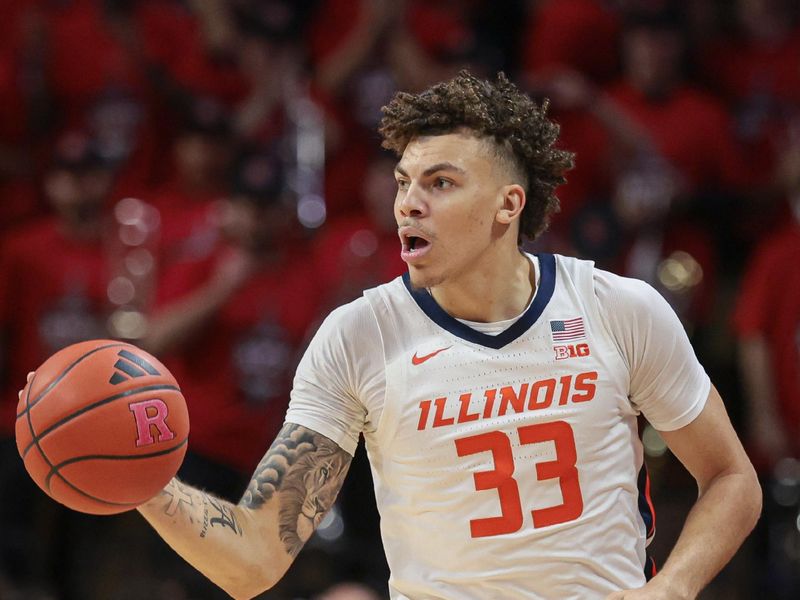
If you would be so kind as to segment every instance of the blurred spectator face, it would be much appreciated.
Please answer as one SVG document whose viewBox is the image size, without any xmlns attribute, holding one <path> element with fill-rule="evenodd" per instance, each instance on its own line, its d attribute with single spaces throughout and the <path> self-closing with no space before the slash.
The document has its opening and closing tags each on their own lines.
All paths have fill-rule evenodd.
<svg viewBox="0 0 800 600">
<path fill-rule="evenodd" d="M 111 171 L 100 168 L 81 170 L 56 169 L 47 176 L 45 184 L 45 191 L 49 202 L 59 215 L 68 218 L 88 218 L 100 211 L 112 187 L 113 177 Z"/>
<path fill-rule="evenodd" d="M 667 92 L 678 79 L 680 74 L 680 61 L 682 49 L 682 42 L 678 33 L 667 29 L 654 29 L 642 27 L 634 27 L 626 32 L 623 39 L 623 59 L 626 78 L 635 87 L 648 96 L 658 96 Z"/>
<path fill-rule="evenodd" d="M 220 218 L 222 233 L 231 243 L 249 251 L 272 250 L 284 241 L 292 222 L 291 214 L 283 200 L 286 194 L 286 183 L 283 163 L 277 155 L 265 149 L 245 154 L 239 159 L 232 184 L 233 194 L 221 205 Z"/>
<path fill-rule="evenodd" d="M 665 162 L 654 156 L 647 156 L 631 163 L 627 169 L 623 171 L 617 179 L 612 205 L 619 222 L 625 230 L 634 231 L 659 226 L 668 213 L 679 186 L 678 174 Z"/>
<path fill-rule="evenodd" d="M 178 179 L 189 188 L 201 188 L 216 187 L 221 184 L 227 169 L 230 156 L 231 132 L 230 116 L 224 107 L 214 99 L 199 97 L 192 100 L 184 109 L 184 121 L 173 145 L 174 162 L 178 173 Z"/>
<path fill-rule="evenodd" d="M 272 72 L 277 69 L 278 55 L 279 47 L 268 40 L 252 36 L 248 36 L 241 39 L 239 45 L 239 63 L 241 70 L 245 73 L 257 76 Z"/>
<path fill-rule="evenodd" d="M 61 138 L 56 145 L 54 166 L 45 178 L 44 189 L 49 202 L 58 215 L 68 220 L 79 220 L 91 218 L 99 213 L 111 190 L 113 182 L 113 171 L 110 165 L 105 164 L 93 148 L 89 139 L 82 135 L 70 133 Z"/>
<path fill-rule="evenodd" d="M 230 243 L 251 252 L 266 251 L 276 249 L 285 239 L 291 221 L 287 208 L 276 199 L 265 200 L 241 195 L 236 195 L 220 204 L 220 224 L 223 235 Z"/>
<path fill-rule="evenodd" d="M 187 132 L 176 140 L 174 149 L 175 163 L 181 180 L 188 183 L 192 187 L 198 187 L 203 186 L 207 183 L 220 181 L 224 174 L 228 160 L 229 152 L 227 142 L 222 138 L 195 132 Z"/>
</svg>

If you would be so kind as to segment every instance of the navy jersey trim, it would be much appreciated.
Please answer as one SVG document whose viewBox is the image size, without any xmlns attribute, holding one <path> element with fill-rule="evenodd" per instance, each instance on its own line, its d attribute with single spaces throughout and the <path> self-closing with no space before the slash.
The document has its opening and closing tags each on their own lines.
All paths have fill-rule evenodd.
<svg viewBox="0 0 800 600">
<path fill-rule="evenodd" d="M 524 314 L 513 324 L 498 335 L 489 335 L 475 330 L 451 316 L 441 308 L 432 296 L 424 290 L 414 289 L 411 284 L 408 272 L 402 275 L 403 282 L 414 300 L 427 316 L 438 325 L 456 336 L 470 342 L 495 349 L 499 349 L 514 341 L 526 332 L 539 318 L 552 297 L 555 288 L 556 276 L 555 255 L 543 253 L 535 255 L 539 258 L 540 274 L 540 279 L 534 300 Z"/>
<path fill-rule="evenodd" d="M 646 529 L 646 538 L 648 542 L 655 536 L 656 520 L 655 513 L 650 492 L 650 477 L 645 463 L 639 471 L 637 481 L 637 485 L 639 493 L 638 500 L 638 507 Z"/>
</svg>

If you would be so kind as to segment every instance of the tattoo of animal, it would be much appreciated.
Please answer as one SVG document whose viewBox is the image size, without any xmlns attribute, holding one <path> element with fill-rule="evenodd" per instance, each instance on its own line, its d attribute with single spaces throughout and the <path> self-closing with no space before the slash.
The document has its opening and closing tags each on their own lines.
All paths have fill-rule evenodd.
<svg viewBox="0 0 800 600">
<path fill-rule="evenodd" d="M 267 454 L 259 465 L 242 500 L 242 504 L 250 508 L 257 509 L 277 494 L 279 505 L 279 526 L 280 536 L 288 553 L 295 557 L 322 520 L 326 512 L 332 507 L 351 462 L 351 456 L 328 438 L 299 425 L 287 424 L 282 430 Z"/>
</svg>

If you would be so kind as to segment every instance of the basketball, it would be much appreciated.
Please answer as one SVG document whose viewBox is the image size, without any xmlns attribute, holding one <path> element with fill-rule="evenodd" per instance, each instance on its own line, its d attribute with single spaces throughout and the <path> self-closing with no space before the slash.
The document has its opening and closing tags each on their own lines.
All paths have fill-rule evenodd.
<svg viewBox="0 0 800 600">
<path fill-rule="evenodd" d="M 74 510 L 94 514 L 111 514 L 133 509 L 156 495 L 176 473 L 186 452 L 189 428 L 188 414 L 184 398 L 174 377 L 156 358 L 131 344 L 112 340 L 91 340 L 69 346 L 55 353 L 40 366 L 23 390 L 18 405 L 15 428 L 17 448 L 28 472 L 40 488 L 56 501 Z"/>
</svg>

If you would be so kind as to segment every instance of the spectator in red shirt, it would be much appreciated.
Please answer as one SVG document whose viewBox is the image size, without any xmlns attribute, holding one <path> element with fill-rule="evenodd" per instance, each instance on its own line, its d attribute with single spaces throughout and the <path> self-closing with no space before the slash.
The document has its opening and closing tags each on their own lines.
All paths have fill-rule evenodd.
<svg viewBox="0 0 800 600">
<path fill-rule="evenodd" d="M 292 242 L 293 210 L 288 194 L 281 162 L 271 153 L 247 154 L 239 163 L 231 197 L 220 204 L 218 219 L 222 241 L 209 257 L 175 264 L 163 273 L 159 305 L 151 316 L 149 332 L 142 343 L 153 352 L 164 356 L 165 363 L 174 373 L 190 401 L 191 440 L 183 471 L 185 477 L 234 500 L 244 491 L 254 461 L 265 452 L 263 443 L 281 427 L 295 365 L 304 342 L 306 331 L 317 309 L 318 291 L 302 248 Z"/>
<path fill-rule="evenodd" d="M 178 131 L 172 143 L 171 151 L 172 175 L 164 184 L 143 194 L 144 198 L 161 212 L 160 269 L 168 269 L 175 262 L 201 259 L 212 253 L 219 240 L 219 229 L 216 220 L 216 205 L 227 193 L 228 178 L 234 147 L 229 114 L 225 107 L 210 97 L 189 98 L 178 116 Z"/>
<path fill-rule="evenodd" d="M 738 339 L 739 370 L 745 404 L 745 445 L 762 481 L 765 492 L 763 517 L 753 536 L 756 544 L 755 590 L 772 598 L 796 598 L 800 593 L 800 577 L 789 547 L 797 538 L 797 517 L 800 504 L 795 490 L 800 483 L 800 406 L 800 243 L 800 144 L 783 155 L 780 168 L 782 188 L 788 201 L 791 217 L 762 240 L 756 248 L 742 281 L 733 316 L 733 327 Z"/>
<path fill-rule="evenodd" d="M 785 0 L 736 0 L 735 5 L 735 28 L 726 35 L 707 40 L 701 54 L 703 75 L 730 105 L 736 116 L 736 131 L 739 138 L 749 148 L 748 159 L 756 161 L 760 172 L 766 177 L 772 173 L 775 162 L 783 148 L 775 144 L 784 142 L 785 130 L 797 116 L 797 107 L 800 100 L 800 68 L 797 63 L 800 52 L 800 13 L 796 4 Z"/>
<path fill-rule="evenodd" d="M 787 217 L 784 203 L 774 201 L 775 182 L 781 177 L 777 172 L 784 152 L 797 142 L 800 121 L 800 5 L 788 0 L 738 0 L 733 3 L 735 21 L 731 29 L 724 34 L 705 39 L 698 57 L 703 76 L 728 105 L 734 117 L 736 139 L 742 146 L 751 177 L 759 189 L 752 202 L 741 209 L 734 222 L 748 242 L 768 233 Z"/>
<path fill-rule="evenodd" d="M 653 146 L 653 151 L 657 152 L 676 169 L 690 193 L 707 189 L 729 189 L 745 183 L 747 171 L 733 137 L 732 121 L 723 104 L 688 81 L 683 70 L 686 51 L 682 23 L 676 14 L 666 13 L 633 15 L 626 24 L 622 39 L 623 78 L 605 92 L 626 116 L 647 133 Z"/>
<path fill-rule="evenodd" d="M 797 465 L 800 458 L 800 268 L 800 203 L 796 190 L 793 200 L 794 218 L 779 230 L 763 240 L 757 249 L 743 280 L 734 315 L 734 328 L 738 336 L 739 371 L 742 379 L 746 411 L 746 446 L 763 483 L 765 494 L 763 517 L 753 537 L 756 544 L 755 561 L 755 590 L 772 598 L 796 598 L 800 592 L 800 580 L 795 561 L 788 549 L 797 536 L 797 517 L 800 504 L 795 493 L 800 477 Z"/>
<path fill-rule="evenodd" d="M 773 467 L 780 459 L 788 456 L 800 458 L 800 268 L 800 198 L 793 199 L 795 218 L 763 242 L 757 249 L 744 277 L 734 315 L 734 326 L 739 339 L 740 364 L 748 406 L 748 443 L 755 463 L 766 469 Z"/>
<path fill-rule="evenodd" d="M 391 207 L 392 199 L 396 191 L 396 184 L 393 174 L 396 158 L 388 153 L 378 153 L 369 162 L 362 184 L 363 210 L 329 223 L 313 245 L 314 262 L 318 280 L 324 292 L 325 301 L 321 312 L 327 314 L 331 308 L 348 302 L 359 296 L 363 290 L 392 279 L 405 272 L 406 266 L 400 257 L 398 244 L 397 227 Z"/>
<path fill-rule="evenodd" d="M 3 402 L 5 410 L 0 429 L 9 434 L 13 429 L 13 410 L 17 404 L 14 389 L 27 373 L 56 351 L 72 343 L 97 337 L 104 333 L 104 313 L 107 308 L 105 255 L 103 243 L 104 221 L 110 206 L 108 194 L 113 181 L 113 171 L 96 151 L 91 140 L 79 133 L 69 133 L 58 141 L 54 164 L 44 177 L 44 189 L 53 214 L 11 235 L 4 246 L 0 290 L 0 320 L 5 336 L 5 344 L 14 350 L 6 353 L 6 369 L 10 386 Z"/>
</svg>

